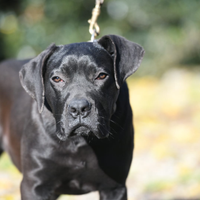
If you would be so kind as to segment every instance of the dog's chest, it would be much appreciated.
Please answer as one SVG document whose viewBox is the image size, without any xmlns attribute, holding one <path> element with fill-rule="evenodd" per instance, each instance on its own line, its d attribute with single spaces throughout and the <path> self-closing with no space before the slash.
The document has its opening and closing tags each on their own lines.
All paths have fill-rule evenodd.
<svg viewBox="0 0 200 200">
<path fill-rule="evenodd" d="M 53 156 L 55 168 L 58 171 L 57 176 L 57 181 L 60 183 L 57 189 L 58 193 L 75 194 L 81 194 L 96 190 L 107 186 L 114 187 L 117 183 L 107 176 L 100 167 L 98 163 L 98 159 L 90 146 L 86 142 L 82 137 L 73 139 L 67 143 L 66 147 L 61 148 L 60 151 L 55 152 Z"/>
<path fill-rule="evenodd" d="M 98 162 L 96 157 L 93 151 L 87 143 L 82 137 L 74 137 L 76 138 L 69 139 L 59 148 L 53 153 L 53 158 L 55 162 L 58 166 L 62 168 L 63 166 L 66 170 L 67 168 L 69 171 L 77 173 L 77 171 L 84 170 L 92 167 L 98 165 Z"/>
</svg>

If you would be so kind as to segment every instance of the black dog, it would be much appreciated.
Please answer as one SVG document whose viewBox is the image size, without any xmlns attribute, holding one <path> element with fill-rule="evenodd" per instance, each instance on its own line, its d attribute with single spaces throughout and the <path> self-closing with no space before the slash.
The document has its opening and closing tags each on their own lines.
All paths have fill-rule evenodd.
<svg viewBox="0 0 200 200">
<path fill-rule="evenodd" d="M 143 47 L 118 36 L 105 36 L 95 42 L 87 42 L 60 46 L 52 45 L 32 60 L 20 61 L 4 61 L 0 66 L 0 152 L 7 151 L 13 162 L 23 174 L 23 180 L 21 184 L 21 200 L 55 200 L 61 194 L 84 194 L 95 190 L 99 191 L 101 200 L 127 200 L 127 193 L 125 184 L 132 158 L 133 142 L 132 112 L 130 106 L 127 86 L 125 82 L 126 78 L 135 72 L 139 66 L 144 53 Z M 18 73 L 20 77 L 19 82 Z"/>
</svg>

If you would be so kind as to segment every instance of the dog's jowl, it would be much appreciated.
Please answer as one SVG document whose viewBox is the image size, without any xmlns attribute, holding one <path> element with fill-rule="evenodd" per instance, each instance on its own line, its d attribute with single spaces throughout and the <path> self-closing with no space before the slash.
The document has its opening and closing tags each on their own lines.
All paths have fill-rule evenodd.
<svg viewBox="0 0 200 200">
<path fill-rule="evenodd" d="M 135 72 L 139 66 L 144 53 L 143 48 L 137 44 L 115 35 L 108 35 L 96 41 L 57 46 L 53 44 L 33 59 L 24 61 L 10 60 L 1 63 L 0 68 L 1 73 L 0 80 L 0 153 L 6 151 L 10 156 L 13 162 L 23 175 L 23 179 L 21 183 L 21 200 L 55 200 L 62 194 L 83 194 L 93 191 L 99 191 L 101 200 L 127 200 L 126 180 L 132 159 L 133 145 L 133 136 L 132 113 L 130 105 L 127 86 L 125 82 L 126 78 Z"/>
</svg>

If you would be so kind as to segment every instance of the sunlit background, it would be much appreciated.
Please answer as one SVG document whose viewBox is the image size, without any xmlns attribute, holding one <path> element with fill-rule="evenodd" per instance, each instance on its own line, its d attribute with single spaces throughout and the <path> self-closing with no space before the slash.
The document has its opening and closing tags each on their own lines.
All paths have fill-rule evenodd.
<svg viewBox="0 0 200 200">
<path fill-rule="evenodd" d="M 130 90 L 130 100 L 134 111 L 135 137 L 135 146 L 134 157 L 127 184 L 128 188 L 129 200 L 161 200 L 184 199 L 200 199 L 200 10 L 200 0 L 194 0 L 117 0 L 105 0 L 98 22 L 101 28 L 101 36 L 108 34 L 117 34 L 142 45 L 146 52 L 140 68 L 128 81 Z M 91 17 L 91 12 L 96 0 L 75 0 L 71 1 L 61 0 L 57 1 L 53 0 L 0 0 L 0 60 L 14 57 L 20 59 L 34 57 L 52 43 L 63 44 L 86 41 L 90 39 L 87 20 Z M 21 176 L 10 162 L 8 157 L 5 153 L 0 160 L 0 200 L 20 200 L 19 187 Z M 93 193 L 88 195 L 78 196 L 63 196 L 58 200 L 92 200 L 97 199 L 98 193 Z"/>
</svg>

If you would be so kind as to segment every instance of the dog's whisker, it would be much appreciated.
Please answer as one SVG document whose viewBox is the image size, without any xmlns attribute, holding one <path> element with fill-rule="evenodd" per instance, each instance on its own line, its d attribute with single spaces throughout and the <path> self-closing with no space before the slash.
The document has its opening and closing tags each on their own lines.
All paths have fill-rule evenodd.
<svg viewBox="0 0 200 200">
<path fill-rule="evenodd" d="M 111 119 L 108 120 L 108 119 L 102 116 L 98 116 L 101 118 L 106 120 L 107 122 L 107 120 L 116 125 L 120 128 L 123 129 L 123 127 L 118 124 L 118 123 Z"/>
<path fill-rule="evenodd" d="M 99 124 L 101 127 L 102 128 L 109 134 L 109 136 L 113 137 L 114 140 L 114 134 L 108 130 L 106 129 L 105 129 L 104 125 L 100 124 Z M 103 132 L 100 128 L 99 130 L 103 136 Z"/>
<path fill-rule="evenodd" d="M 116 125 L 120 128 L 123 129 L 123 127 L 121 126 L 116 122 L 110 119 L 110 122 L 114 123 Z"/>
</svg>

